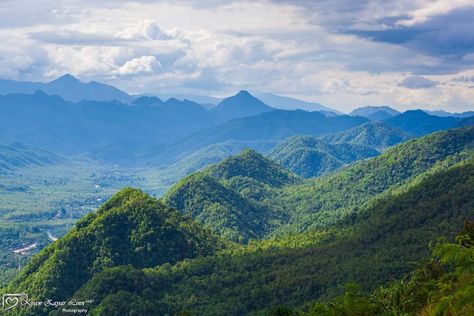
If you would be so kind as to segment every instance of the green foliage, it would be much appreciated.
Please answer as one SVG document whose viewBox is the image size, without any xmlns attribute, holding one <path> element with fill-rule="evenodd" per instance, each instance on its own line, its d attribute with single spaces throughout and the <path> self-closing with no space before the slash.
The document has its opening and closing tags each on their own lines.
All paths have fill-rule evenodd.
<svg viewBox="0 0 474 316">
<path fill-rule="evenodd" d="M 377 156 L 380 152 L 370 147 L 365 145 L 346 143 L 330 143 L 311 136 L 295 136 L 281 143 L 272 150 L 269 154 L 269 158 L 279 163 L 290 170 L 305 178 L 317 177 L 339 169 L 348 164 L 361 159 Z"/>
<path fill-rule="evenodd" d="M 226 159 L 221 163 L 210 167 L 202 172 L 184 179 L 169 191 L 165 197 L 165 201 L 180 210 L 191 215 L 209 228 L 235 241 L 247 241 L 248 239 L 297 233 L 316 228 L 320 229 L 335 225 L 344 220 L 349 220 L 369 203 L 410 185 L 414 185 L 424 177 L 447 168 L 457 163 L 474 157 L 474 127 L 438 133 L 404 143 L 388 150 L 383 154 L 375 158 L 359 162 L 332 175 L 317 179 L 301 182 L 273 163 L 251 151 Z"/>
<path fill-rule="evenodd" d="M 147 301 L 151 314 L 166 315 L 189 311 L 194 315 L 240 315 L 249 313 L 287 315 L 289 310 L 283 307 L 302 307 L 318 298 L 319 302 L 306 310 L 311 315 L 375 315 L 384 310 L 396 312 L 408 309 L 419 309 L 424 307 L 424 300 L 437 283 L 427 282 L 425 287 L 406 278 L 396 283 L 388 290 L 378 290 L 370 297 L 362 294 L 395 277 L 399 277 L 411 270 L 410 262 L 417 262 L 429 256 L 428 242 L 440 236 L 451 236 L 453 231 L 457 231 L 464 218 L 474 218 L 474 161 L 458 164 L 445 170 L 441 170 L 400 192 L 374 202 L 349 222 L 326 232 L 310 232 L 291 236 L 287 243 L 285 239 L 253 242 L 246 246 L 234 246 L 211 256 L 182 260 L 174 265 L 166 264 L 150 269 L 129 271 L 125 268 L 107 268 L 96 274 L 74 296 L 79 298 L 98 297 L 96 308 L 100 310 L 115 300 L 115 293 L 125 291 L 129 297 L 149 295 Z M 439 259 L 441 264 L 450 264 L 453 258 L 464 264 L 470 255 L 459 255 L 458 247 L 436 251 L 435 255 L 452 259 Z M 455 269 L 441 269 L 434 263 L 428 272 L 417 273 L 417 280 L 427 279 Z M 461 272 L 458 279 L 466 280 L 462 298 L 456 295 L 452 298 L 464 302 L 469 296 L 469 280 Z M 344 283 L 357 282 L 363 289 L 348 287 L 341 296 L 326 304 L 320 303 L 340 295 Z"/>
<path fill-rule="evenodd" d="M 9 286 L 9 291 L 31 293 L 32 297 L 42 299 L 49 298 L 64 299 L 70 296 L 93 275 L 107 267 L 129 264 L 136 268 L 152 267 L 167 262 L 176 262 L 185 258 L 211 254 L 223 245 L 217 238 L 197 225 L 189 218 L 184 217 L 178 212 L 166 206 L 138 190 L 126 188 L 115 195 L 96 212 L 89 214 L 77 223 L 76 227 L 63 238 L 48 246 L 35 256 L 16 279 Z"/>
<path fill-rule="evenodd" d="M 405 186 L 411 182 L 416 183 L 417 179 L 439 171 L 444 170 L 460 161 L 465 161 L 474 158 L 474 127 L 458 129 L 435 133 L 418 139 L 409 141 L 389 149 L 381 155 L 372 159 L 359 162 L 333 175 L 313 180 L 309 180 L 302 184 L 285 187 L 283 191 L 273 203 L 284 206 L 290 216 L 290 225 L 286 225 L 277 230 L 275 234 L 300 232 L 312 228 L 327 227 L 353 215 L 373 199 L 386 195 Z"/>
<path fill-rule="evenodd" d="M 164 200 L 230 238 L 272 237 L 261 241 L 252 240 L 246 245 L 224 244 L 189 218 L 137 190 L 125 189 L 105 203 L 99 210 L 84 217 L 68 235 L 41 251 L 5 291 L 26 292 L 35 297 L 76 298 L 95 298 L 92 315 L 127 314 L 173 315 L 190 313 L 200 315 L 291 314 L 294 307 L 309 313 L 327 315 L 371 315 L 381 313 L 408 314 L 420 311 L 435 315 L 446 315 L 471 311 L 469 305 L 472 295 L 472 253 L 466 250 L 472 245 L 471 233 L 464 234 L 457 245 L 436 246 L 432 266 L 383 288 L 377 288 L 383 283 L 402 276 L 413 269 L 411 262 L 419 262 L 429 255 L 427 244 L 441 235 L 451 239 L 464 219 L 474 219 L 474 190 L 473 127 L 438 133 L 400 145 L 371 160 L 363 161 L 325 178 L 303 181 L 258 154 L 249 151 L 188 177 L 171 190 Z M 342 288 L 348 282 L 357 282 L 362 288 Z M 373 295 L 367 297 L 364 292 L 374 290 Z M 312 306 L 306 304 L 315 300 L 320 301 Z"/>
<path fill-rule="evenodd" d="M 318 302 L 312 303 L 308 311 L 298 311 L 286 308 L 284 315 L 316 316 L 363 315 L 428 315 L 432 316 L 447 315 L 474 315 L 474 242 L 474 222 L 466 222 L 464 232 L 456 238 L 456 243 L 441 241 L 433 249 L 430 261 L 419 268 L 407 274 L 403 278 L 395 280 L 374 290 L 370 295 L 364 294 L 356 284 L 347 284 L 345 293 L 331 301 L 326 303 Z M 267 315 L 280 315 L 280 309 L 272 307 Z"/>
<path fill-rule="evenodd" d="M 323 136 L 322 140 L 333 143 L 350 143 L 368 146 L 380 150 L 384 150 L 387 148 L 403 142 L 413 137 L 411 135 L 397 128 L 391 127 L 390 125 L 380 122 L 369 122 L 356 127 L 355 127 L 334 135 Z"/>
<path fill-rule="evenodd" d="M 269 233 L 278 225 L 286 220 L 285 215 L 276 208 L 266 204 L 265 199 L 276 195 L 282 186 L 298 183 L 301 179 L 278 165 L 252 150 L 245 150 L 241 154 L 226 159 L 220 163 L 185 178 L 176 185 L 165 195 L 164 199 L 167 203 L 193 217 L 198 221 L 226 238 L 236 241 L 245 242 L 251 239 L 261 238 Z"/>
<path fill-rule="evenodd" d="M 228 158 L 218 164 L 212 166 L 207 169 L 206 172 L 215 178 L 228 180 L 237 176 L 250 178 L 262 183 L 275 187 L 279 187 L 300 182 L 299 178 L 260 154 L 252 150 L 245 150 L 238 155 Z"/>
</svg>

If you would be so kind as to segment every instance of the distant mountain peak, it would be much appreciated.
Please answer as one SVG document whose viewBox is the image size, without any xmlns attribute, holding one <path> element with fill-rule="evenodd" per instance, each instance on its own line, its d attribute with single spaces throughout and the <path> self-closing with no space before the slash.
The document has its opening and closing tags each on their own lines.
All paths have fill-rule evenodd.
<svg viewBox="0 0 474 316">
<path fill-rule="evenodd" d="M 74 75 L 68 74 L 66 74 L 50 82 L 55 82 L 72 83 L 80 83 L 80 80 L 73 76 Z"/>
<path fill-rule="evenodd" d="M 420 109 L 415 109 L 413 110 L 408 110 L 401 114 L 401 115 L 406 116 L 412 116 L 423 117 L 427 117 L 431 116 L 431 115 Z"/>
<path fill-rule="evenodd" d="M 241 96 L 250 97 L 254 97 L 249 91 L 245 90 L 241 90 L 234 96 Z"/>
<path fill-rule="evenodd" d="M 388 106 L 378 106 L 368 105 L 370 106 L 365 106 L 354 109 L 349 115 L 354 116 L 358 116 L 365 117 L 373 121 L 381 121 L 400 114 L 400 112 Z"/>
<path fill-rule="evenodd" d="M 38 96 L 39 98 L 39 96 L 43 97 L 44 96 L 49 96 L 42 90 L 39 89 L 37 90 L 33 93 L 34 96 Z"/>
<path fill-rule="evenodd" d="M 217 105 L 213 110 L 216 114 L 217 112 L 219 116 L 225 120 L 256 115 L 265 112 L 271 111 L 274 108 L 272 108 L 245 90 L 242 90 L 235 95 L 227 98 L 226 98 Z"/>
<path fill-rule="evenodd" d="M 65 100 L 75 102 L 79 102 L 82 100 L 105 101 L 117 100 L 123 103 L 128 103 L 134 100 L 133 98 L 125 92 L 113 86 L 106 84 L 93 81 L 88 83 L 82 82 L 71 74 L 66 74 L 48 82 L 34 82 L 22 81 L 0 80 L 0 95 L 4 95 L 17 93 L 26 94 L 33 94 L 37 90 L 41 90 L 50 95 L 57 95 Z"/>
<path fill-rule="evenodd" d="M 131 103 L 134 105 L 146 105 L 161 104 L 163 103 L 162 100 L 157 97 L 153 96 L 142 96 L 137 98 Z"/>
</svg>

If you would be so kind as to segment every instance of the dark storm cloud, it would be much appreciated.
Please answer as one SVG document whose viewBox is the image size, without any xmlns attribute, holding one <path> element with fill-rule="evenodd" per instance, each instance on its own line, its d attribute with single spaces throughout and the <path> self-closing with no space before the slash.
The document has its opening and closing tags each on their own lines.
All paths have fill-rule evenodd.
<svg viewBox="0 0 474 316">
<path fill-rule="evenodd" d="M 474 7 L 464 7 L 441 15 L 435 16 L 425 22 L 411 26 L 406 26 L 394 25 L 392 20 L 392 28 L 387 30 L 373 31 L 349 31 L 349 33 L 375 41 L 380 42 L 402 45 L 424 54 L 440 57 L 450 60 L 456 60 L 464 63 L 462 58 L 468 54 L 474 52 Z M 399 17 L 398 21 L 402 21 L 403 17 Z M 388 22 L 380 20 L 381 23 Z"/>
</svg>

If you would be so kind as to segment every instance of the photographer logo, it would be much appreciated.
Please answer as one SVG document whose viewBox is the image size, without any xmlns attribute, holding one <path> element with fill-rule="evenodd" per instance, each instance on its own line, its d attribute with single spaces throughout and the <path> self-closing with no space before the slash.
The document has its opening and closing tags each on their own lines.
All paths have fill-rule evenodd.
<svg viewBox="0 0 474 316">
<path fill-rule="evenodd" d="M 2 297 L 2 306 L 5 311 L 10 310 L 16 307 L 21 306 L 28 305 L 28 295 L 26 294 L 4 294 Z"/>
</svg>

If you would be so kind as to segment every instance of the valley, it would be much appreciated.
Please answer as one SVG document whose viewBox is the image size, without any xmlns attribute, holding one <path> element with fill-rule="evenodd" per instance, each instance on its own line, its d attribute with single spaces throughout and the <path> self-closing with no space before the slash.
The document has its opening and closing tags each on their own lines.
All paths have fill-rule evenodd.
<svg viewBox="0 0 474 316">
<path fill-rule="evenodd" d="M 461 231 L 463 222 L 474 218 L 473 191 L 474 132 L 470 118 L 431 115 L 422 111 L 395 112 L 385 107 L 367 107 L 353 115 L 275 109 L 242 90 L 211 109 L 188 100 L 139 97 L 126 104 L 115 101 L 70 101 L 43 93 L 15 94 L 0 97 L 0 106 L 4 112 L 0 150 L 0 282 L 3 293 L 16 292 L 34 293 L 33 298 L 82 299 L 94 297 L 93 312 L 105 315 L 121 312 L 167 315 L 191 312 L 206 315 L 264 314 L 282 306 L 307 311 L 309 302 L 326 302 L 341 296 L 345 285 L 354 282 L 360 286 L 361 296 L 373 292 L 379 287 L 412 271 L 411 262 L 423 262 L 430 254 L 428 244 L 441 236 L 451 241 Z M 49 111 L 64 123 L 48 126 L 43 111 Z M 50 311 L 45 308 L 31 309 L 32 315 L 47 315 Z M 20 120 L 26 127 L 18 132 L 10 122 Z M 382 308 L 376 303 L 366 303 L 366 308 Z M 65 82 L 76 82 L 67 77 Z"/>
</svg>

